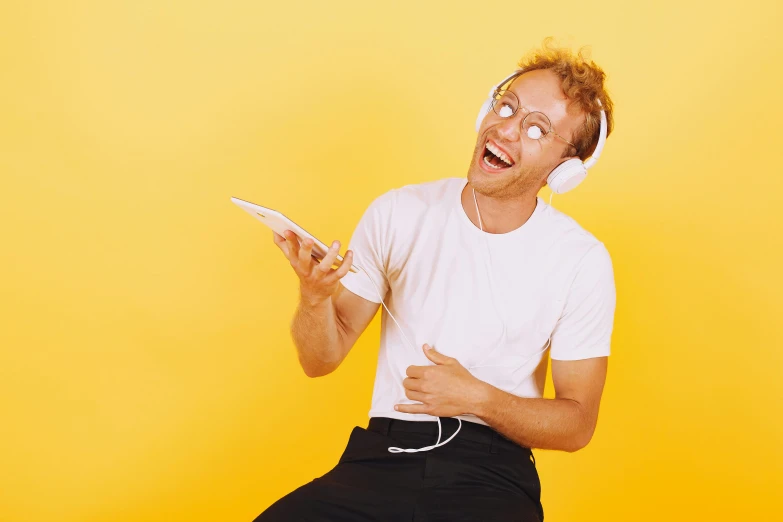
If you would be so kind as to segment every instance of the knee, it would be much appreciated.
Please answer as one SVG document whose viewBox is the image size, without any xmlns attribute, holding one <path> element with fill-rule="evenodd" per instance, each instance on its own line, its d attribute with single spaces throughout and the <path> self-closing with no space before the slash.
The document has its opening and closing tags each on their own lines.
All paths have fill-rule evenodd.
<svg viewBox="0 0 783 522">
<path fill-rule="evenodd" d="M 311 504 L 308 500 L 308 494 L 310 483 L 289 493 L 272 504 L 253 520 L 253 522 L 287 522 L 308 520 L 308 509 Z"/>
</svg>

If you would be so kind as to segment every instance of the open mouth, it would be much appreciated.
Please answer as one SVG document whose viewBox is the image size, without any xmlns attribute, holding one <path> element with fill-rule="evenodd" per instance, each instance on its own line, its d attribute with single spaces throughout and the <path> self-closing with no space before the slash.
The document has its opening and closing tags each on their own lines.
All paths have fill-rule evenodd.
<svg viewBox="0 0 783 522">
<path fill-rule="evenodd" d="M 501 171 L 512 167 L 514 164 L 513 160 L 510 158 L 501 150 L 491 142 L 487 141 L 485 145 L 482 161 L 487 168 L 496 171 Z"/>
</svg>

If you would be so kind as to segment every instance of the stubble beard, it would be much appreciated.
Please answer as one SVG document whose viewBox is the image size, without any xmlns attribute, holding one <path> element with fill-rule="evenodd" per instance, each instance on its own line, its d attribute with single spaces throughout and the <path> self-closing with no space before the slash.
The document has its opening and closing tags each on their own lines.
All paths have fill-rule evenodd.
<svg viewBox="0 0 783 522">
<path fill-rule="evenodd" d="M 533 170 L 517 165 L 493 179 L 491 174 L 484 172 L 476 161 L 483 161 L 482 157 L 477 160 L 479 150 L 475 150 L 468 172 L 468 181 L 476 192 L 488 197 L 499 199 L 508 199 L 519 198 L 531 193 L 538 194 L 540 189 L 543 175 L 542 169 Z M 483 151 L 483 142 L 480 146 Z"/>
</svg>

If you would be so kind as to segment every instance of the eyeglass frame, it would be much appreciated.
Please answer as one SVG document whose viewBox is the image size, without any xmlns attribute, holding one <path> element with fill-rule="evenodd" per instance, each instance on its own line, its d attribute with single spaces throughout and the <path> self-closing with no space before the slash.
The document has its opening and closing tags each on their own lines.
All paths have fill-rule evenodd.
<svg viewBox="0 0 783 522">
<path fill-rule="evenodd" d="M 492 111 L 500 117 L 504 119 L 513 118 L 521 107 L 528 113 L 523 118 L 520 127 L 524 129 L 524 123 L 528 116 L 535 113 L 538 113 L 544 116 L 549 123 L 549 129 L 546 133 L 536 140 L 537 141 L 545 137 L 551 133 L 558 137 L 576 149 L 576 145 L 565 139 L 554 130 L 551 120 L 546 114 L 540 111 L 530 111 L 523 107 L 519 98 L 514 92 L 507 88 L 503 89 L 498 87 L 494 91 L 491 106 Z M 510 93 L 517 101 L 517 107 L 511 115 L 505 117 L 499 114 L 495 107 L 498 100 L 498 96 L 501 92 Z"/>
</svg>

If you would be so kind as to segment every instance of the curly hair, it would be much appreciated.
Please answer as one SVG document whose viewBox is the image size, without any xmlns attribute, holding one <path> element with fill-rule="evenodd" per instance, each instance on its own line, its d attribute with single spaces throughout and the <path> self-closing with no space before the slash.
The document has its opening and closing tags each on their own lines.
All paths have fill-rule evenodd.
<svg viewBox="0 0 783 522">
<path fill-rule="evenodd" d="M 585 47 L 581 48 L 575 56 L 568 48 L 558 47 L 552 44 L 553 37 L 546 37 L 541 48 L 531 51 L 518 62 L 518 67 L 526 71 L 545 69 L 553 71 L 561 80 L 562 89 L 567 98 L 586 114 L 585 122 L 572 138 L 576 148 L 576 155 L 585 161 L 594 150 L 599 138 L 600 128 L 600 109 L 604 109 L 607 121 L 607 136 L 612 132 L 614 124 L 613 119 L 613 104 L 604 86 L 606 73 L 592 61 L 588 62 L 583 52 Z M 564 156 L 571 155 L 572 148 L 564 152 Z M 600 100 L 601 107 L 596 103 L 596 99 Z"/>
</svg>

